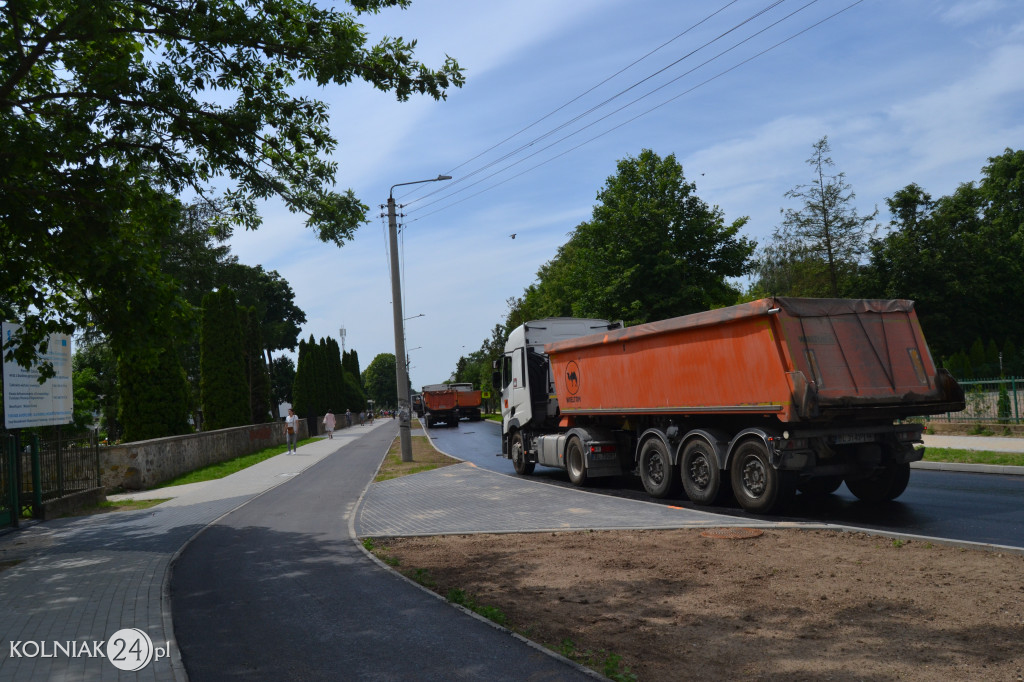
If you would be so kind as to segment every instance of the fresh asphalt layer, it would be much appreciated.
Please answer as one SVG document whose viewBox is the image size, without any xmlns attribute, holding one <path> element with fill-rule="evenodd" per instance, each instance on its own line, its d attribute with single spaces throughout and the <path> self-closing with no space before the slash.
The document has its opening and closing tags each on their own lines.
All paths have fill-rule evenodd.
<svg viewBox="0 0 1024 682">
<path fill-rule="evenodd" d="M 371 559 L 355 541 L 349 522 L 361 494 L 372 479 L 397 431 L 393 423 L 370 432 L 309 469 L 305 474 L 267 492 L 210 526 L 188 545 L 175 563 L 170 584 L 174 626 L 189 680 L 300 680 L 323 679 L 421 680 L 588 680 L 591 673 L 459 610 Z"/>
</svg>

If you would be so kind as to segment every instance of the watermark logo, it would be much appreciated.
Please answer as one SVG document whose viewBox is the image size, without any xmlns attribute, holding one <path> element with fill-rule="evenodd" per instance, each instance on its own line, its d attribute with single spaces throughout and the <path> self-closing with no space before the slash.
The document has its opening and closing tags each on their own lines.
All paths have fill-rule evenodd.
<svg viewBox="0 0 1024 682">
<path fill-rule="evenodd" d="M 154 657 L 154 647 L 151 638 L 144 632 L 136 627 L 118 630 L 112 637 L 107 640 L 106 651 L 106 656 L 114 666 L 121 670 L 128 671 L 137 671 L 147 666 Z"/>
<path fill-rule="evenodd" d="M 124 628 L 117 631 L 105 641 L 10 641 L 9 658 L 105 658 L 119 670 L 132 672 L 141 670 L 154 661 L 169 657 L 170 653 L 170 642 L 165 642 L 164 646 L 155 646 L 152 640 L 147 633 L 137 628 Z"/>
</svg>

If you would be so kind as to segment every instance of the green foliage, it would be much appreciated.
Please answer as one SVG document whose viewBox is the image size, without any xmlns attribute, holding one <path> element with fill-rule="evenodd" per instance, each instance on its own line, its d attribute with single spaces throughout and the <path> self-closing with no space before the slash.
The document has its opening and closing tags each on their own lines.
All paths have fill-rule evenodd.
<svg viewBox="0 0 1024 682">
<path fill-rule="evenodd" d="M 997 404 L 997 418 L 999 423 L 1004 424 L 1009 423 L 1011 415 L 1011 403 L 1006 383 L 1000 383 Z"/>
<path fill-rule="evenodd" d="M 265 272 L 261 265 L 249 266 L 232 261 L 220 268 L 217 274 L 217 286 L 230 288 L 236 292 L 240 304 L 246 307 L 254 307 L 260 324 L 263 338 L 263 348 L 269 353 L 284 349 L 295 350 L 301 326 L 307 322 L 305 313 L 294 304 L 294 292 L 288 282 L 276 271 Z"/>
<path fill-rule="evenodd" d="M 813 180 L 786 192 L 785 198 L 798 200 L 802 204 L 799 209 L 783 209 L 783 222 L 774 232 L 771 240 L 764 248 L 759 261 L 757 289 L 767 295 L 830 297 L 849 295 L 857 274 L 860 258 L 867 249 L 867 229 L 877 216 L 877 210 L 868 216 L 859 216 L 853 204 L 855 196 L 843 173 L 827 175 L 834 163 L 829 155 L 831 149 L 826 136 L 814 143 L 812 156 L 806 160 L 813 170 Z"/>
<path fill-rule="evenodd" d="M 93 413 L 98 412 L 99 404 L 97 387 L 98 381 L 95 370 L 88 367 L 72 371 L 73 399 L 73 426 L 75 430 L 80 432 L 92 428 L 94 420 Z"/>
<path fill-rule="evenodd" d="M 362 375 L 362 383 L 368 398 L 373 400 L 376 407 L 383 408 L 393 408 L 398 406 L 395 355 L 391 353 L 379 353 L 371 362 Z"/>
<path fill-rule="evenodd" d="M 293 403 L 292 391 L 296 373 L 295 363 L 289 356 L 281 356 L 274 359 L 271 367 L 272 405 L 276 406 L 282 403 Z"/>
<path fill-rule="evenodd" d="M 259 317 L 255 308 L 251 307 L 247 309 L 240 308 L 239 313 L 245 324 L 245 363 L 247 383 L 249 390 L 250 423 L 254 424 L 271 422 L 270 383 L 270 377 L 263 353 L 262 331 Z"/>
<path fill-rule="evenodd" d="M 118 363 L 118 382 L 120 393 L 119 420 L 123 426 L 123 440 L 130 442 L 190 433 L 192 428 L 188 421 L 190 401 L 190 392 L 184 371 L 175 352 L 168 348 L 157 352 L 155 357 L 144 358 L 137 355 L 122 355 Z"/>
<path fill-rule="evenodd" d="M 297 415 L 308 415 L 315 401 L 313 371 L 314 373 L 313 361 L 308 343 L 303 340 L 299 340 L 297 368 L 295 373 L 292 391 L 292 407 Z"/>
<path fill-rule="evenodd" d="M 979 368 L 986 364 L 987 361 L 984 346 L 980 338 L 976 338 L 970 348 L 968 355 L 968 359 L 973 369 L 974 368 Z"/>
<path fill-rule="evenodd" d="M 343 352 L 342 363 L 345 370 L 352 376 L 356 378 L 357 382 L 361 382 L 361 373 L 357 351 L 353 350 Z"/>
<path fill-rule="evenodd" d="M 1007 149 L 1001 156 L 990 158 L 979 183 L 962 183 L 953 194 L 934 200 L 917 185 L 908 185 L 887 201 L 893 217 L 888 234 L 871 242 L 867 293 L 876 297 L 914 299 L 923 330 L 934 352 L 945 356 L 970 347 L 973 339 L 1024 339 L 1024 213 L 1021 189 L 1024 185 L 1024 152 Z"/>
<path fill-rule="evenodd" d="M 133 345 L 156 349 L 185 300 L 172 278 L 161 272 L 159 248 L 181 210 L 173 196 L 190 193 L 216 209 L 219 222 L 255 228 L 261 223 L 256 207 L 264 200 L 279 196 L 290 210 L 307 215 L 307 225 L 324 241 L 342 245 L 366 219 L 367 208 L 350 190 L 334 191 L 336 168 L 327 104 L 307 96 L 311 86 L 345 85 L 357 78 L 404 101 L 416 92 L 438 99 L 465 81 L 459 65 L 449 57 L 439 69 L 431 69 L 414 58 L 415 42 L 392 36 L 370 45 L 356 14 L 409 4 L 404 0 L 361 0 L 347 13 L 296 0 L 248 6 L 229 0 L 134 3 L 21 0 L 4 4 L 0 32 L 5 57 L 0 62 L 0 229 L 5 235 L 0 261 L 0 316 L 23 323 L 26 333 L 5 350 L 27 367 L 35 357 L 34 347 L 51 333 L 98 326 L 110 336 L 118 356 Z"/>
<path fill-rule="evenodd" d="M 106 339 L 93 334 L 83 336 L 78 340 L 72 362 L 74 377 L 76 427 L 81 424 L 78 416 L 79 410 L 99 411 L 99 428 L 111 440 L 119 440 L 122 435 L 122 430 L 118 417 L 119 396 L 120 392 L 117 377 L 117 362 Z M 81 420 L 82 425 L 86 421 L 84 414 Z"/>
<path fill-rule="evenodd" d="M 556 257 L 539 270 L 537 284 L 526 291 L 518 311 L 524 318 L 564 315 L 626 320 L 630 324 L 673 317 L 734 303 L 739 293 L 726 279 L 746 273 L 755 244 L 737 234 L 746 221 L 745 217 L 726 226 L 720 209 L 707 206 L 695 193 L 695 184 L 686 181 L 683 170 L 673 154 L 663 158 L 645 148 L 638 157 L 623 158 L 598 195 L 599 204 L 594 207 L 591 220 L 576 227 L 568 243 L 561 247 Z"/>
<path fill-rule="evenodd" d="M 346 408 L 358 412 L 365 408 L 366 401 L 358 381 L 344 368 L 338 343 L 333 338 L 323 338 L 317 343 L 312 336 L 299 344 L 299 362 L 293 386 L 293 407 L 298 415 L 324 415 L 328 409 L 341 414 Z"/>
<path fill-rule="evenodd" d="M 249 424 L 250 413 L 249 384 L 247 379 L 243 325 L 234 293 L 229 288 L 206 294 L 203 300 L 200 349 L 201 397 L 204 419 L 203 430 L 212 430 Z"/>
</svg>

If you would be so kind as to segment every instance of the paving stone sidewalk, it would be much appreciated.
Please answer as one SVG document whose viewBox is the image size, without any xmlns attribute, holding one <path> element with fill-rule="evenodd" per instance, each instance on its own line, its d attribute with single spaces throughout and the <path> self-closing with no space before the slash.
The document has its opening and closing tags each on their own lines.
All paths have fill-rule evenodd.
<svg viewBox="0 0 1024 682">
<path fill-rule="evenodd" d="M 257 495 L 284 482 L 383 423 L 383 421 L 336 432 L 333 440 L 323 439 L 301 446 L 297 454 L 277 456 L 217 481 L 128 495 L 137 499 L 174 497 L 151 509 L 63 519 L 37 524 L 0 536 L 0 561 L 7 569 L 0 571 L 0 603 L 3 607 L 0 629 L 0 682 L 11 680 L 187 680 L 175 643 L 166 588 L 170 564 L 176 553 L 200 530 Z M 168 652 L 136 672 L 124 672 L 96 654 L 106 648 L 101 644 L 122 628 L 138 628 L 148 635 L 154 646 Z M 54 643 L 64 648 L 55 652 Z M 69 650 L 78 655 L 64 655 Z"/>
</svg>

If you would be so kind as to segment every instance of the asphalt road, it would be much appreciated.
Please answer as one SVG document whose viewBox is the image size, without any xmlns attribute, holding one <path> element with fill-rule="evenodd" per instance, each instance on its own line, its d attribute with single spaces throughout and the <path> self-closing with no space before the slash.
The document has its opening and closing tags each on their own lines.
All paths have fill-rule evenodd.
<svg viewBox="0 0 1024 682">
<path fill-rule="evenodd" d="M 701 511 L 712 511 L 736 517 L 833 523 L 856 527 L 948 539 L 981 542 L 1024 548 L 1024 476 L 913 470 L 907 491 L 895 501 L 880 505 L 871 505 L 859 501 L 843 486 L 834 494 L 817 501 L 798 495 L 792 504 L 779 515 L 768 517 L 748 513 L 736 506 L 701 507 Z M 449 454 L 490 470 L 516 476 L 511 461 L 494 455 L 500 452 L 500 426 L 490 422 L 463 422 L 457 428 L 435 427 L 429 432 L 438 448 Z M 689 505 L 687 498 L 656 500 L 646 495 L 638 478 L 628 477 L 619 479 L 600 480 L 590 487 L 591 491 L 667 504 Z M 571 486 L 565 472 L 538 466 L 533 477 L 554 485 Z"/>
<path fill-rule="evenodd" d="M 188 545 L 172 567 L 171 600 L 176 639 L 191 682 L 234 680 L 584 680 L 588 676 L 453 608 L 375 564 L 353 543 L 347 520 L 397 432 L 396 424 L 385 424 L 282 485 L 272 489 L 210 526 Z"/>
</svg>

